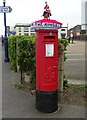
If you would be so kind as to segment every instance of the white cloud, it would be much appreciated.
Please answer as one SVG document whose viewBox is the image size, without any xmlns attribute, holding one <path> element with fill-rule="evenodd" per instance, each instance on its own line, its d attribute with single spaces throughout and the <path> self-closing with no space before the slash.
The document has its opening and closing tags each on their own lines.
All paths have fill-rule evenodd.
<svg viewBox="0 0 87 120">
<path fill-rule="evenodd" d="M 27 23 L 25 22 L 29 23 L 35 21 L 39 19 L 42 19 L 41 15 L 42 15 L 44 8 L 43 10 L 45 3 L 44 5 L 45 0 L 6 0 L 6 6 L 11 6 L 12 8 L 13 9 L 11 13 L 7 13 L 7 25 L 9 25 L 13 26 L 17 23 Z M 68 22 L 69 26 L 69 27 L 73 27 L 73 25 L 80 24 L 81 24 L 81 0 L 47 0 L 52 12 L 52 17 L 50 18 L 55 19 L 63 23 L 64 26 L 68 25 L 67 24 Z M 0 13 L 0 36 L 3 32 L 4 27 L 3 29 L 4 22 L 3 19 L 3 15 L 4 14 Z M 3 4 L 3 0 L 2 1 L 0 0 L 0 6 L 4 5 Z"/>
</svg>

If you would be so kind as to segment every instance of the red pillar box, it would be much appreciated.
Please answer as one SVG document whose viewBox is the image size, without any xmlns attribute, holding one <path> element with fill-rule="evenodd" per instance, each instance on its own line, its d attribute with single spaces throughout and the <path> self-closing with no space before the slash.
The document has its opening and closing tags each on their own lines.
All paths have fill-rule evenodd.
<svg viewBox="0 0 87 120">
<path fill-rule="evenodd" d="M 61 28 L 62 24 L 63 23 L 58 22 L 55 20 L 44 19 L 42 20 L 37 21 L 33 23 L 32 22 L 31 28 L 35 29 L 36 35 L 36 107 L 39 111 L 43 112 L 47 112 L 48 113 L 56 111 L 58 108 L 58 28 Z"/>
</svg>

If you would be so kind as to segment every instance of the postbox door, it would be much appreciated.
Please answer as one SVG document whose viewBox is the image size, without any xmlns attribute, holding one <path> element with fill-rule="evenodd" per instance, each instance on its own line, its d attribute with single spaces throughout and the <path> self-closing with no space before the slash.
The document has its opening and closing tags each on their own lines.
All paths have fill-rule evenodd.
<svg viewBox="0 0 87 120">
<path fill-rule="evenodd" d="M 43 75 L 45 76 L 43 76 L 44 80 L 42 81 L 43 85 L 42 83 L 43 88 L 47 90 L 47 89 L 52 90 L 59 88 L 58 87 L 58 46 L 56 45 L 59 45 L 55 42 L 49 41 L 51 42 L 45 42 L 44 45 L 44 52 L 45 50 L 44 57 L 45 64 L 44 67 L 45 65 L 44 70 L 43 74 L 44 73 Z"/>
</svg>

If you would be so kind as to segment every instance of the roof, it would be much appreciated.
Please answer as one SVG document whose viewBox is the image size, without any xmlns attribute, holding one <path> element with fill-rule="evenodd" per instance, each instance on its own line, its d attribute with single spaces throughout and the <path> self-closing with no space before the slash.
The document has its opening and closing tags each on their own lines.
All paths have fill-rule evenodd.
<svg viewBox="0 0 87 120">
<path fill-rule="evenodd" d="M 28 23 L 17 23 L 14 27 L 14 28 L 19 27 L 30 27 L 30 24 Z"/>
<path fill-rule="evenodd" d="M 44 23 L 44 22 L 48 23 L 52 23 L 61 24 L 62 26 L 62 23 L 52 19 L 43 19 L 41 20 L 36 21 L 33 23 L 40 23 L 38 22 Z"/>
<path fill-rule="evenodd" d="M 74 27 L 69 29 L 69 31 L 73 30 L 77 30 L 77 29 L 81 30 L 81 25 L 78 25 L 74 26 Z"/>
</svg>

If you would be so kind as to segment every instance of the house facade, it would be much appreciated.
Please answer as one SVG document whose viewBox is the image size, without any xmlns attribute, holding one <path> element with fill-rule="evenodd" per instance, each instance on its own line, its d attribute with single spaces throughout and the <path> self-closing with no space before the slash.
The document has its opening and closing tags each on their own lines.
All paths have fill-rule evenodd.
<svg viewBox="0 0 87 120">
<path fill-rule="evenodd" d="M 33 30 L 30 26 L 30 24 L 24 24 L 18 23 L 20 24 L 16 24 L 14 27 L 16 34 L 17 35 L 25 35 L 30 36 L 31 35 L 35 35 L 35 33 L 34 28 Z M 65 39 L 67 36 L 67 27 L 62 27 L 62 28 L 58 30 L 58 37 L 60 38 L 64 37 Z"/>
<path fill-rule="evenodd" d="M 30 34 L 30 24 L 18 23 L 20 24 L 16 24 L 14 27 L 16 34 L 17 35 L 25 35 L 29 36 Z"/>
<path fill-rule="evenodd" d="M 15 35 L 16 33 L 14 29 L 15 28 L 9 27 L 11 26 L 6 26 L 7 32 L 7 36 Z"/>
<path fill-rule="evenodd" d="M 81 25 L 77 25 L 72 28 L 68 30 L 68 37 L 72 32 L 74 39 L 80 38 L 81 29 Z"/>
</svg>

